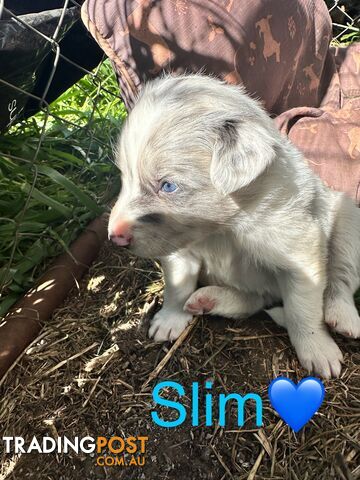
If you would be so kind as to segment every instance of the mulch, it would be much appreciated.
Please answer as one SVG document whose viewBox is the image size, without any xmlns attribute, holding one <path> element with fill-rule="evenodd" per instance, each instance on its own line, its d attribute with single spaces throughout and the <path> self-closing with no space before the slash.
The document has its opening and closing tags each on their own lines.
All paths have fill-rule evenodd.
<svg viewBox="0 0 360 480">
<path fill-rule="evenodd" d="M 324 403 L 312 420 L 298 434 L 292 433 L 270 406 L 266 392 L 270 381 L 281 374 L 297 381 L 307 375 L 300 367 L 286 333 L 275 325 L 265 314 L 255 316 L 245 321 L 230 321 L 218 318 L 201 317 L 195 320 L 176 344 L 157 344 L 147 338 L 146 333 L 149 319 L 161 302 L 163 283 L 159 265 L 148 260 L 136 259 L 124 250 L 106 244 L 89 272 L 27 350 L 1 382 L 0 423 L 1 436 L 22 436 L 29 440 L 34 436 L 68 436 L 148 436 L 145 466 L 139 467 L 101 467 L 96 465 L 94 455 L 77 454 L 5 454 L 0 448 L 0 479 L 73 480 L 84 479 L 168 480 L 289 479 L 293 480 L 324 479 L 348 480 L 360 478 L 360 350 L 358 341 L 337 336 L 336 340 L 346 357 L 341 378 L 325 382 L 326 394 Z M 256 428 L 252 406 L 247 406 L 245 426 L 237 427 L 235 410 L 232 406 L 227 413 L 228 426 L 191 427 L 191 383 L 198 382 L 201 387 L 210 379 L 213 383 L 213 399 L 220 393 L 257 393 L 263 398 L 263 428 Z M 181 383 L 186 391 L 181 400 L 189 413 L 184 424 L 170 429 L 157 426 L 151 418 L 153 388 L 160 380 L 171 380 Z M 200 409 L 200 421 L 204 422 L 204 411 Z"/>
</svg>

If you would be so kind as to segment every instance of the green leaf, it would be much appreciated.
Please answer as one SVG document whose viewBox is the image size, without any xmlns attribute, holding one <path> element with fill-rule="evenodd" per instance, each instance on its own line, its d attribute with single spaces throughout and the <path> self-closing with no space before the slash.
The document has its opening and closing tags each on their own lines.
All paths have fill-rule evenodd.
<svg viewBox="0 0 360 480">
<path fill-rule="evenodd" d="M 96 215 L 100 215 L 102 213 L 103 209 L 97 205 L 97 204 L 94 200 L 78 187 L 70 180 L 56 170 L 50 167 L 43 165 L 38 165 L 38 172 L 46 175 L 64 188 L 81 202 L 85 206 Z"/>
<path fill-rule="evenodd" d="M 64 217 L 69 218 L 72 216 L 72 210 L 66 207 L 54 199 L 45 194 L 41 192 L 36 188 L 31 188 L 28 183 L 23 183 L 20 189 L 39 202 L 61 213 Z"/>
</svg>

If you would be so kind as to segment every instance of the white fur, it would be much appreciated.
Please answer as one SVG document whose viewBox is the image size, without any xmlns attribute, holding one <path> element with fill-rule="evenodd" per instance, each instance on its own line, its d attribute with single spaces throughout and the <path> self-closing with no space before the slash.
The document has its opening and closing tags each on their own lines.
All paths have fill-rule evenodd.
<svg viewBox="0 0 360 480">
<path fill-rule="evenodd" d="M 161 259 L 165 277 L 164 307 L 155 315 L 149 334 L 157 341 L 174 340 L 183 330 L 194 314 L 209 313 L 234 318 L 246 316 L 264 308 L 282 303 L 283 307 L 274 307 L 268 311 L 275 321 L 286 329 L 300 361 L 306 369 L 326 378 L 340 375 L 342 354 L 327 329 L 326 323 L 340 333 L 354 337 L 360 337 L 360 319 L 354 305 L 353 295 L 360 283 L 360 213 L 350 199 L 326 188 L 308 167 L 295 147 L 277 131 L 272 122 L 256 101 L 247 96 L 241 88 L 226 85 L 212 78 L 191 75 L 179 77 L 167 77 L 148 84 L 129 118 L 121 136 L 118 149 L 118 161 L 123 173 L 123 189 L 110 217 L 109 234 L 119 218 L 130 218 L 133 223 L 133 252 L 139 255 Z M 166 194 L 160 189 L 164 179 L 176 183 L 179 187 L 175 193 Z M 198 281 L 204 286 L 197 290 Z"/>
</svg>

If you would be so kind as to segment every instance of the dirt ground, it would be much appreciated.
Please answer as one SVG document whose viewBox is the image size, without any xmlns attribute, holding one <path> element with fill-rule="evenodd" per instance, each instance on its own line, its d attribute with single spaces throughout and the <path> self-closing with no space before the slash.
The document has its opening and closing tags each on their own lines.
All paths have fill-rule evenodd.
<svg viewBox="0 0 360 480">
<path fill-rule="evenodd" d="M 126 251 L 105 245 L 97 261 L 63 307 L 57 312 L 38 338 L 1 384 L 0 423 L 1 436 L 23 436 L 27 439 L 45 436 L 107 436 L 148 436 L 144 466 L 97 466 L 95 454 L 25 454 L 18 456 L 4 453 L 3 443 L 0 448 L 0 479 L 72 480 L 83 479 L 168 480 L 289 479 L 293 480 L 328 479 L 347 480 L 360 478 L 360 350 L 358 341 L 336 337 L 337 341 L 345 355 L 345 364 L 341 378 L 325 382 L 326 392 L 325 400 L 319 412 L 305 428 L 296 435 L 281 421 L 270 406 L 267 395 L 269 381 L 282 374 L 297 381 L 307 375 L 301 370 L 286 334 L 263 314 L 244 321 L 226 321 L 222 319 L 200 318 L 190 327 L 187 337 L 177 344 L 156 344 L 145 336 L 148 319 L 161 302 L 162 281 L 159 267 L 145 260 L 134 260 Z M 192 382 L 214 381 L 213 396 L 219 393 L 257 393 L 263 398 L 263 428 L 256 428 L 253 410 L 248 406 L 246 424 L 240 429 L 236 424 L 236 411 L 228 410 L 228 426 L 190 427 L 190 413 L 185 423 L 179 427 L 168 429 L 157 426 L 151 419 L 153 387 L 161 380 L 172 380 L 181 383 L 187 392 L 182 402 L 190 412 L 190 388 Z"/>
</svg>

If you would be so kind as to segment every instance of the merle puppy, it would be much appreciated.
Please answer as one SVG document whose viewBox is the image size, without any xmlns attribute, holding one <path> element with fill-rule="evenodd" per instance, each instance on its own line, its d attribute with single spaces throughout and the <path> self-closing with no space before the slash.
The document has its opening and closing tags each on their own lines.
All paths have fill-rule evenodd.
<svg viewBox="0 0 360 480">
<path fill-rule="evenodd" d="M 352 297 L 360 283 L 360 212 L 349 198 L 324 186 L 320 179 L 312 172 L 297 149 L 285 138 L 281 136 L 264 110 L 241 89 L 201 75 L 186 75 L 178 77 L 166 77 L 147 84 L 124 126 L 118 144 L 116 159 L 122 174 L 122 190 L 109 219 L 109 236 L 117 245 L 127 246 L 138 256 L 160 259 L 164 271 L 165 287 L 163 307 L 153 318 L 149 333 L 157 341 L 175 340 L 194 315 L 205 313 L 234 318 L 246 317 L 265 308 L 276 322 L 286 329 L 300 361 L 305 368 L 326 378 L 340 375 L 342 354 L 328 331 L 328 326 L 345 336 L 360 337 L 360 319 Z M 278 303 L 284 306 L 270 308 Z"/>
</svg>

